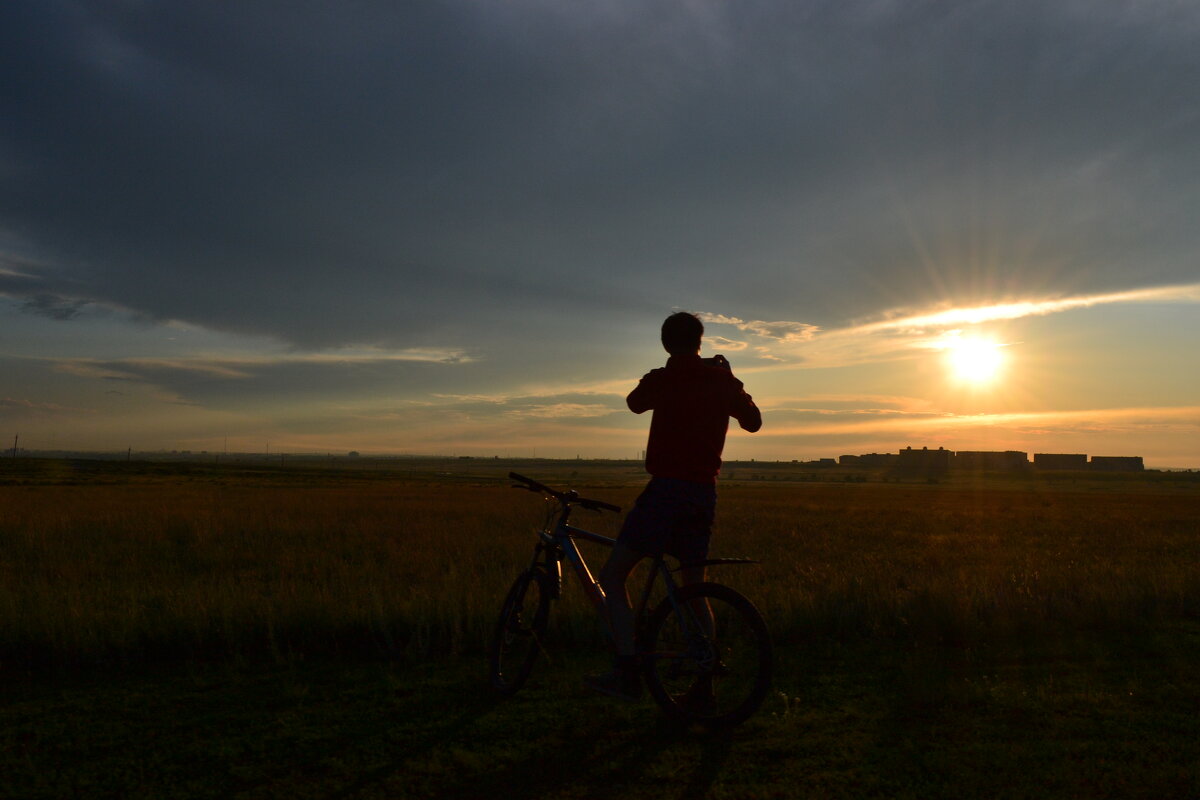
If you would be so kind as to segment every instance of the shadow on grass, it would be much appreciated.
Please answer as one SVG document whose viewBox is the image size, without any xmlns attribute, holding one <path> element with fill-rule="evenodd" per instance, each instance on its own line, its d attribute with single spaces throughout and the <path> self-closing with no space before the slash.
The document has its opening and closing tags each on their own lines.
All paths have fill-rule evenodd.
<svg viewBox="0 0 1200 800">
<path fill-rule="evenodd" d="M 690 800 L 707 796 L 709 792 L 720 776 L 724 768 L 732 746 L 733 736 L 731 731 L 708 734 L 701 748 L 701 757 L 698 765 L 679 794 L 679 800 Z"/>
<path fill-rule="evenodd" d="M 460 703 L 457 712 L 416 741 L 406 737 L 403 744 L 401 756 L 379 767 L 365 771 L 350 784 L 328 796 L 332 798 L 357 797 L 373 787 L 381 787 L 403 772 L 411 763 L 423 760 L 440 749 L 451 746 L 472 728 L 497 709 L 503 700 L 489 689 L 468 683 L 456 697 Z M 350 750 L 363 741 L 383 736 L 395 723 L 386 716 L 369 729 L 344 742 L 345 749 Z M 410 713 L 424 713 L 426 708 L 409 709 Z M 443 701 L 444 697 L 436 696 L 437 701 Z"/>
<path fill-rule="evenodd" d="M 670 750 L 681 748 L 693 750 L 699 742 L 702 752 L 697 768 L 684 780 L 679 780 L 679 798 L 697 798 L 705 796 L 720 774 L 730 749 L 730 737 L 696 732 L 682 728 L 655 714 L 654 721 L 641 726 L 629 722 L 624 716 L 611 715 L 595 720 L 595 725 L 545 731 L 532 752 L 479 780 L 459 796 L 501 796 L 515 798 L 537 798 L 553 793 L 604 800 L 639 794 L 654 782 L 661 782 L 661 776 L 647 773 L 667 760 Z"/>
</svg>

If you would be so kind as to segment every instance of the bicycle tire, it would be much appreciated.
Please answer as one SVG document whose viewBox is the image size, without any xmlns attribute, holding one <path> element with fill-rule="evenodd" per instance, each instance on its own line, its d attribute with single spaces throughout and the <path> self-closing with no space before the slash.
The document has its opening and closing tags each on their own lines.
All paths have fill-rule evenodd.
<svg viewBox="0 0 1200 800">
<path fill-rule="evenodd" d="M 537 570 L 529 569 L 516 578 L 505 599 L 495 627 L 489 652 L 490 681 L 493 687 L 505 695 L 511 695 L 520 689 L 528 678 L 538 654 L 542 650 L 551 597 L 549 577 Z"/>
<path fill-rule="evenodd" d="M 668 717 L 685 724 L 697 724 L 711 728 L 728 728 L 742 723 L 759 709 L 771 685 L 773 666 L 773 649 L 768 629 L 759 612 L 747 598 L 729 587 L 713 583 L 701 583 L 682 587 L 676 594 L 677 606 L 667 597 L 656 607 L 647 620 L 641 648 L 645 681 L 650 694 Z M 692 605 L 699 600 L 707 601 L 715 621 L 715 643 L 704 630 Z M 697 689 L 696 696 L 688 696 Z"/>
</svg>

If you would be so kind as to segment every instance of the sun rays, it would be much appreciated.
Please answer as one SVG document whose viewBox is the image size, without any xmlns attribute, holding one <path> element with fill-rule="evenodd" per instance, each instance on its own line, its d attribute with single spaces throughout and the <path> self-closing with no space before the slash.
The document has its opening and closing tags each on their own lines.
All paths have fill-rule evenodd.
<svg viewBox="0 0 1200 800">
<path fill-rule="evenodd" d="M 977 389 L 983 389 L 994 383 L 1005 368 L 1007 359 L 1002 349 L 1005 345 L 985 336 L 973 334 L 964 335 L 958 330 L 947 333 L 939 348 L 943 350 L 949 377 L 957 383 L 964 384 Z"/>
</svg>

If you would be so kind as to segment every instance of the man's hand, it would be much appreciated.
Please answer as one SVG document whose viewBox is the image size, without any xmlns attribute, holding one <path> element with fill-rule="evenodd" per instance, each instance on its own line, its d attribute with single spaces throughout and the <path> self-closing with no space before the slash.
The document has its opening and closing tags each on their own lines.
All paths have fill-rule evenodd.
<svg viewBox="0 0 1200 800">
<path fill-rule="evenodd" d="M 722 367 L 728 370 L 731 370 L 731 366 L 725 356 L 718 354 L 704 360 L 716 366 Z"/>
</svg>

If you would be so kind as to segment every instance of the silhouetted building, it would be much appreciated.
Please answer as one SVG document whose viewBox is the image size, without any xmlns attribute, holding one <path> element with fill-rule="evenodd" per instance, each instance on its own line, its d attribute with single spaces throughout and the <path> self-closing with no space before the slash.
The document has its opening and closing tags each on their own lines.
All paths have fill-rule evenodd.
<svg viewBox="0 0 1200 800">
<path fill-rule="evenodd" d="M 1057 454 L 1035 453 L 1033 463 L 1036 468 L 1043 470 L 1082 470 L 1087 469 L 1087 454 Z"/>
<path fill-rule="evenodd" d="M 917 450 L 911 447 L 907 447 L 899 451 L 896 462 L 897 469 L 914 472 L 944 472 L 950 468 L 951 451 L 940 447 L 935 450 L 931 450 L 927 447 Z"/>
<path fill-rule="evenodd" d="M 1010 472 L 1028 469 L 1031 464 L 1027 453 L 1022 451 L 951 451 L 939 446 L 935 451 L 925 446 L 918 450 L 910 446 L 902 449 L 897 454 L 879 453 L 840 456 L 835 463 L 845 466 L 865 468 L 893 467 L 906 472 L 936 473 L 953 469 L 995 472 Z M 1090 463 L 1086 454 L 1058 454 L 1036 453 L 1031 465 L 1040 470 L 1144 471 L 1143 457 L 1092 456 Z M 834 459 L 821 459 L 802 463 L 806 466 L 833 466 Z"/>
<path fill-rule="evenodd" d="M 958 451 L 952 456 L 951 463 L 956 469 L 969 469 L 983 471 L 1014 471 L 1024 469 L 1029 465 L 1027 453 L 1019 451 Z"/>
<path fill-rule="evenodd" d="M 1115 456 L 1093 456 L 1089 465 L 1091 469 L 1101 471 L 1144 471 L 1143 457 L 1138 456 L 1119 457 Z"/>
</svg>

